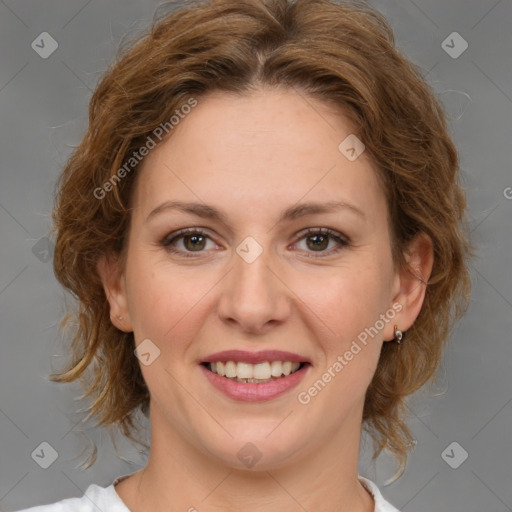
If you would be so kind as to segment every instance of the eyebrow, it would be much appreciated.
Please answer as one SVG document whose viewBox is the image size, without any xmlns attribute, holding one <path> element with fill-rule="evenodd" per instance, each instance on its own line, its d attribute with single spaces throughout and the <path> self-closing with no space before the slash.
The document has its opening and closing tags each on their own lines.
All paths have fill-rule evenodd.
<svg viewBox="0 0 512 512">
<path fill-rule="evenodd" d="M 322 203 L 314 202 L 297 204 L 290 207 L 283 211 L 277 222 L 290 221 L 309 215 L 325 213 L 333 213 L 342 209 L 346 209 L 360 216 L 363 220 L 366 218 L 364 212 L 352 204 L 340 201 L 332 201 Z M 146 218 L 145 223 L 162 212 L 170 210 L 176 210 L 195 215 L 202 218 L 216 220 L 228 226 L 227 217 L 217 209 L 204 203 L 186 202 L 170 200 L 161 204 L 152 210 Z"/>
</svg>

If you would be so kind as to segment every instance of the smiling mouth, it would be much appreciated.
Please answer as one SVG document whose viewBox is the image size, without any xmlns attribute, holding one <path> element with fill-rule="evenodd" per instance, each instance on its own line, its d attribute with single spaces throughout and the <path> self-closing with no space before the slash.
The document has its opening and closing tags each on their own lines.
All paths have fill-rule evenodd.
<svg viewBox="0 0 512 512">
<path fill-rule="evenodd" d="M 243 362 L 227 361 L 225 362 L 206 362 L 202 363 L 208 370 L 220 376 L 236 382 L 247 383 L 265 383 L 270 382 L 284 378 L 298 371 L 309 363 L 304 362 L 276 361 L 270 361 L 253 364 Z"/>
</svg>

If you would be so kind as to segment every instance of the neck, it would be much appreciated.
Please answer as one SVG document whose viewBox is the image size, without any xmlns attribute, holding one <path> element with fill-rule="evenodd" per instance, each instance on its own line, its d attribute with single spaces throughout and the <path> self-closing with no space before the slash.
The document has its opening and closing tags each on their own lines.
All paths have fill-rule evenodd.
<svg viewBox="0 0 512 512">
<path fill-rule="evenodd" d="M 116 488 L 117 493 L 132 512 L 148 510 L 155 512 L 174 510 L 222 512 L 243 510 L 249 512 L 316 510 L 343 512 L 374 512 L 374 500 L 359 482 L 357 473 L 360 437 L 360 422 L 344 425 L 336 432 L 332 444 L 320 439 L 317 446 L 311 443 L 298 449 L 284 464 L 268 465 L 258 470 L 258 463 L 252 469 L 237 469 L 193 445 L 178 432 L 166 428 L 157 408 L 151 407 L 151 447 L 148 462 L 144 469 L 123 481 Z"/>
</svg>

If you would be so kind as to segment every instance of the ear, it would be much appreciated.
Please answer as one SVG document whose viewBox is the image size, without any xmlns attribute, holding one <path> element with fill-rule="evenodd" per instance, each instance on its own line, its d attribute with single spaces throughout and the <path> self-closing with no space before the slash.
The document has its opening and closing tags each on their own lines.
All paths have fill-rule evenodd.
<svg viewBox="0 0 512 512">
<path fill-rule="evenodd" d="M 407 331 L 413 325 L 421 310 L 425 296 L 427 284 L 431 274 L 434 260 L 433 245 L 431 238 L 426 234 L 422 232 L 415 236 L 409 244 L 405 253 L 406 267 L 398 271 L 395 277 L 393 302 L 395 311 L 399 311 L 394 320 L 388 324 L 388 328 L 385 337 L 385 339 L 390 341 L 394 339 L 394 324 L 402 331 Z M 397 305 L 401 305 L 399 310 Z"/>
<path fill-rule="evenodd" d="M 110 318 L 112 323 L 119 329 L 125 332 L 129 332 L 133 331 L 128 309 L 127 302 L 124 273 L 121 267 L 121 258 L 117 255 L 103 255 L 99 260 L 97 264 L 97 271 L 101 279 L 103 286 L 110 308 Z"/>
</svg>

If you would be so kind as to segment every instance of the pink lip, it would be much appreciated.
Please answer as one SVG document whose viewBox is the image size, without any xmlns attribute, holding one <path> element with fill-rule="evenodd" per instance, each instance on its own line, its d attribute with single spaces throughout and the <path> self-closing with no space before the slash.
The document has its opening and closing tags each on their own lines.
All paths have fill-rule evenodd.
<svg viewBox="0 0 512 512">
<path fill-rule="evenodd" d="M 199 365 L 201 369 L 213 386 L 229 397 L 236 400 L 251 402 L 256 402 L 269 400 L 279 396 L 298 385 L 300 381 L 304 378 L 311 365 L 307 364 L 301 368 L 288 376 L 266 383 L 245 383 L 237 382 L 221 376 L 211 371 L 203 365 Z M 273 360 L 281 360 L 279 359 L 270 359 Z M 284 360 L 291 360 L 285 358 Z"/>
<path fill-rule="evenodd" d="M 226 350 L 209 355 L 202 359 L 200 363 L 221 361 L 222 362 L 232 361 L 237 362 L 244 362 L 252 364 L 255 364 L 268 361 L 283 361 L 300 362 L 298 363 L 306 362 L 310 363 L 311 361 L 307 358 L 298 354 L 276 350 L 268 350 L 256 352 L 252 352 L 240 350 Z"/>
</svg>

